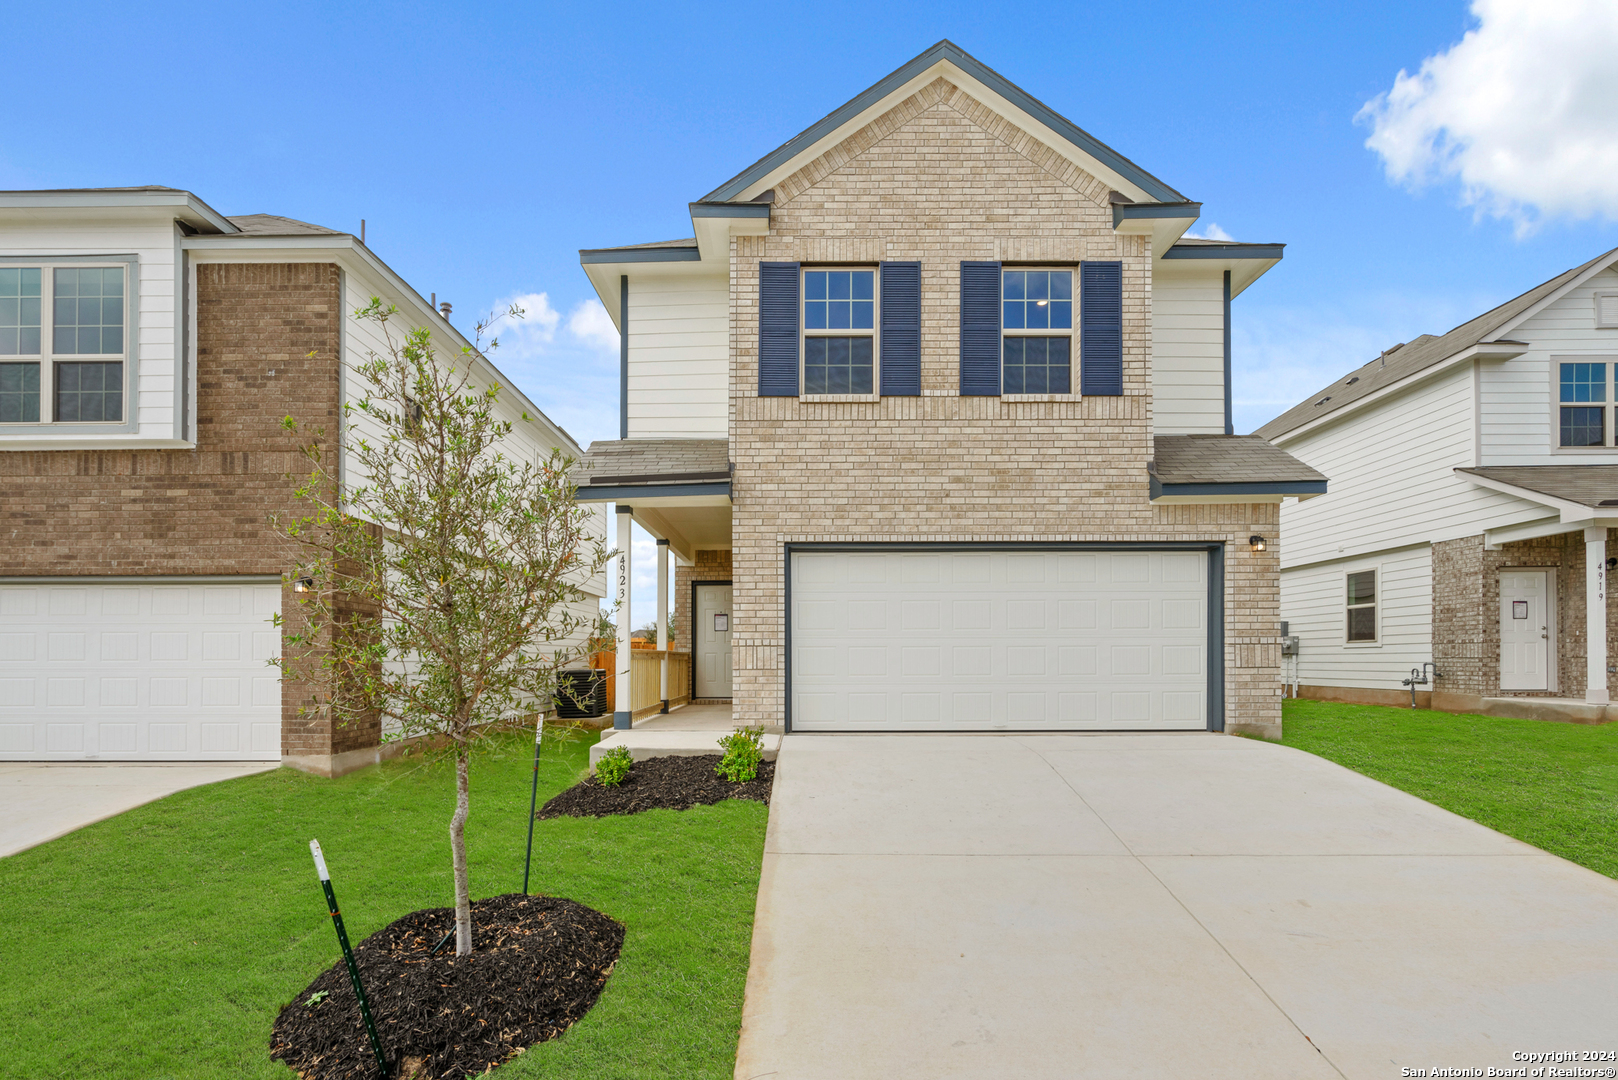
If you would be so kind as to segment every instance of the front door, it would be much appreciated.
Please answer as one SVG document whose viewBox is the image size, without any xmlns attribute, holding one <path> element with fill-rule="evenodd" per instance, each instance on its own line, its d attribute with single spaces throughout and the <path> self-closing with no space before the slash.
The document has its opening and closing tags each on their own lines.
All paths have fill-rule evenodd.
<svg viewBox="0 0 1618 1080">
<path fill-rule="evenodd" d="M 1500 573 L 1501 640 L 1500 690 L 1547 690 L 1549 650 L 1548 572 L 1544 570 L 1513 570 Z"/>
<path fill-rule="evenodd" d="M 728 584 L 696 585 L 696 644 L 695 697 L 700 698 L 715 698 L 728 699 L 732 697 L 732 661 L 731 644 L 732 622 L 732 585 Z"/>
</svg>

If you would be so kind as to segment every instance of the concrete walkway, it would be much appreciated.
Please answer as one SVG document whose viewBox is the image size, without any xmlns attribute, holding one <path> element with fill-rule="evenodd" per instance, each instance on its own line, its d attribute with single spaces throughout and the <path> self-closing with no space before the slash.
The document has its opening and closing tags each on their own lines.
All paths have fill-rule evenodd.
<svg viewBox="0 0 1618 1080">
<path fill-rule="evenodd" d="M 94 764 L 0 763 L 0 857 L 10 855 L 181 790 L 277 768 L 274 762 L 214 763 Z"/>
<path fill-rule="evenodd" d="M 1251 740 L 1194 734 L 1099 736 L 787 736 L 780 753 L 766 844 L 736 1075 L 744 1080 L 1145 1077 L 1384 1080 L 1410 1069 L 1513 1067 L 1513 1051 L 1618 1050 L 1618 883 L 1308 754 Z"/>
</svg>

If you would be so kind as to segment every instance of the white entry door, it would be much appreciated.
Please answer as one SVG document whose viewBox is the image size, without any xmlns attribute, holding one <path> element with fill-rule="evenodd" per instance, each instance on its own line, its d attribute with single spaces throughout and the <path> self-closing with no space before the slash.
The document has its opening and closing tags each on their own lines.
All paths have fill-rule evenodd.
<svg viewBox="0 0 1618 1080">
<path fill-rule="evenodd" d="M 1548 570 L 1514 571 L 1500 572 L 1501 636 L 1500 689 L 1505 690 L 1548 690 L 1549 645 Z"/>
<path fill-rule="evenodd" d="M 278 760 L 281 755 L 281 691 L 277 671 L 265 662 L 278 654 L 281 634 L 271 621 L 280 609 L 281 583 L 259 579 L 202 581 L 156 578 L 140 580 L 86 580 L 0 584 L 0 760 Z"/>
<path fill-rule="evenodd" d="M 1069 551 L 984 549 L 947 551 L 834 551 L 792 554 L 790 725 L 793 730 L 1093 730 L 1206 729 L 1210 710 L 1209 555 L 1202 551 Z"/>
<path fill-rule="evenodd" d="M 697 585 L 696 590 L 696 649 L 695 696 L 699 698 L 732 698 L 732 658 L 731 647 L 733 590 L 730 584 L 716 585 Z"/>
</svg>

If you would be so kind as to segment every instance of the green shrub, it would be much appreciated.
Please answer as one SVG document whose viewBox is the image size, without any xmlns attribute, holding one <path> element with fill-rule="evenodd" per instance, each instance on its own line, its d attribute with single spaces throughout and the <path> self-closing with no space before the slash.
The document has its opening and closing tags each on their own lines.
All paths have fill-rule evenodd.
<svg viewBox="0 0 1618 1080">
<path fill-rule="evenodd" d="M 597 763 L 595 771 L 597 782 L 605 786 L 618 786 L 627 776 L 632 766 L 632 755 L 627 747 L 619 746 L 608 750 Z"/>
<path fill-rule="evenodd" d="M 734 733 L 719 738 L 719 745 L 725 753 L 716 768 L 717 774 L 733 782 L 747 782 L 756 778 L 762 757 L 762 726 L 738 728 Z"/>
</svg>

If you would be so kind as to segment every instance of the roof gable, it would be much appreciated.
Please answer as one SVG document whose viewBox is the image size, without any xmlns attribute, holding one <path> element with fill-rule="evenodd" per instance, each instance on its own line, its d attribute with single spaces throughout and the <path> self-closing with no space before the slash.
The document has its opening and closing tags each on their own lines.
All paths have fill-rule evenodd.
<svg viewBox="0 0 1618 1080">
<path fill-rule="evenodd" d="M 1080 128 L 947 40 L 941 41 L 703 197 L 704 202 L 744 201 L 752 199 L 847 137 L 936 78 L 943 77 L 1067 157 L 1086 172 L 1122 190 L 1137 201 L 1184 202 L 1182 194 Z"/>
</svg>

